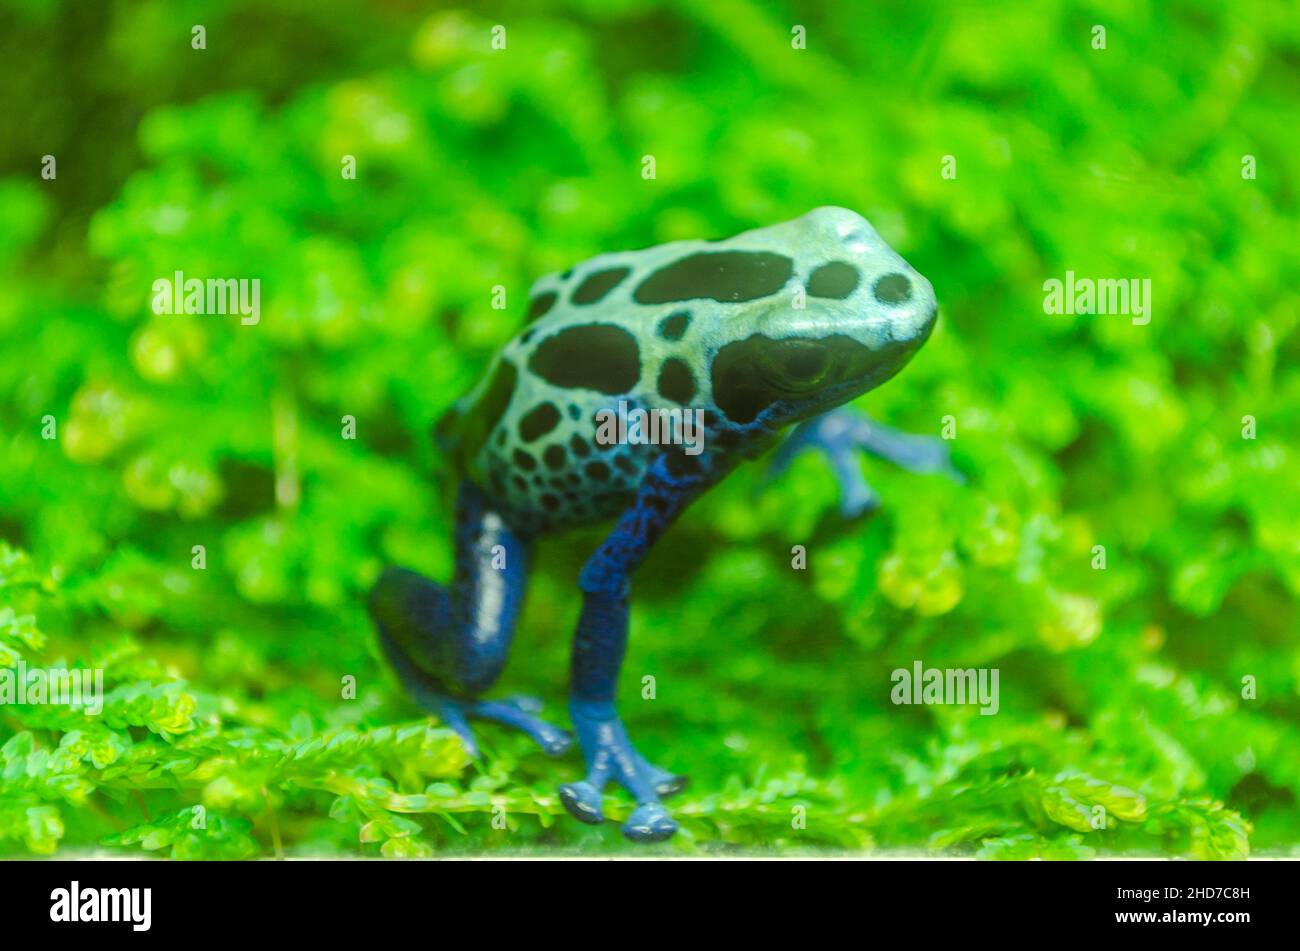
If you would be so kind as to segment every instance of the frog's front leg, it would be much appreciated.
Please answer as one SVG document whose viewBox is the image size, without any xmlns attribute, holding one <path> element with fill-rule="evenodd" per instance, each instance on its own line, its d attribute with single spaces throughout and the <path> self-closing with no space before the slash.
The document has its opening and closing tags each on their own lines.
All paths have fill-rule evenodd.
<svg viewBox="0 0 1300 951">
<path fill-rule="evenodd" d="M 528 546 L 489 505 L 481 491 L 467 481 L 460 490 L 456 516 L 456 568 L 450 590 L 410 570 L 388 567 L 370 594 L 369 605 L 382 651 L 412 699 L 461 736 L 471 756 L 478 756 L 477 744 L 468 722 L 471 718 L 494 721 L 525 732 L 547 752 L 557 756 L 572 746 L 568 733 L 534 716 L 541 704 L 526 698 L 492 701 L 479 698 L 496 680 L 506 661 L 523 595 L 528 567 Z"/>
<path fill-rule="evenodd" d="M 635 841 L 656 842 L 670 837 L 679 827 L 659 800 L 685 787 L 685 779 L 650 764 L 635 750 L 615 709 L 616 684 L 627 646 L 630 579 L 641 560 L 674 519 L 712 480 L 699 475 L 671 476 L 662 457 L 652 465 L 633 503 L 581 570 L 579 581 L 583 602 L 573 646 L 570 714 L 588 770 L 584 780 L 560 787 L 561 800 L 574 817 L 589 823 L 603 822 L 602 791 L 611 780 L 625 787 L 639 804 L 622 828 L 624 835 Z"/>
<path fill-rule="evenodd" d="M 769 478 L 774 478 L 787 468 L 794 457 L 807 450 L 818 450 L 827 456 L 841 489 L 840 509 L 844 517 L 851 518 L 878 507 L 879 499 L 862 475 L 857 453 L 861 449 L 914 473 L 940 473 L 959 483 L 965 483 L 965 477 L 953 467 L 947 443 L 940 438 L 905 433 L 888 427 L 849 407 L 840 407 L 798 425 L 776 453 L 769 468 Z"/>
</svg>

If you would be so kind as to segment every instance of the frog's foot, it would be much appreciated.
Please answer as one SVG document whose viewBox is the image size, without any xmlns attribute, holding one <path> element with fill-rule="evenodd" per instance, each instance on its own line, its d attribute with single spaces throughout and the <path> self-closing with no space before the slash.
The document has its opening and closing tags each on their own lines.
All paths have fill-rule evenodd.
<svg viewBox="0 0 1300 951">
<path fill-rule="evenodd" d="M 612 779 L 635 796 L 638 805 L 622 827 L 623 834 L 635 842 L 655 842 L 665 840 L 677 831 L 678 825 L 659 800 L 686 787 L 687 780 L 651 764 L 635 750 L 611 704 L 572 700 L 570 711 L 587 766 L 587 776 L 581 781 L 562 785 L 559 790 L 561 801 L 572 816 L 584 822 L 596 824 L 603 821 L 602 796 L 605 787 Z"/>
<path fill-rule="evenodd" d="M 527 735 L 549 756 L 557 757 L 567 752 L 572 746 L 572 736 L 562 729 L 535 716 L 534 712 L 540 709 L 540 703 L 531 698 L 514 698 L 498 701 L 486 700 L 468 701 L 445 697 L 439 697 L 432 709 L 445 725 L 460 736 L 470 757 L 477 759 L 480 753 L 478 743 L 469 721 L 477 719 L 494 722 L 520 731 Z"/>
<path fill-rule="evenodd" d="M 840 510 L 844 518 L 852 518 L 878 507 L 879 498 L 863 477 L 857 456 L 858 450 L 864 450 L 914 473 L 941 473 L 961 485 L 966 479 L 951 463 L 949 448 L 944 440 L 934 437 L 913 435 L 889 428 L 850 408 L 841 407 L 801 424 L 779 448 L 769 468 L 769 478 L 775 478 L 803 451 L 814 449 L 827 455 L 841 489 Z"/>
<path fill-rule="evenodd" d="M 542 706 L 539 700 L 529 697 L 517 697 L 499 701 L 481 700 L 466 704 L 466 714 L 469 718 L 491 721 L 519 730 L 529 736 L 544 752 L 553 757 L 563 755 L 572 747 L 573 739 L 568 732 L 535 716 Z"/>
<path fill-rule="evenodd" d="M 542 705 L 538 699 L 526 697 L 517 697 L 499 701 L 462 699 L 447 694 L 430 675 L 415 665 L 387 634 L 383 625 L 379 624 L 379 639 L 385 654 L 409 696 L 423 709 L 435 715 L 461 738 L 471 758 L 479 758 L 479 747 L 469 721 L 475 719 L 491 721 L 522 731 L 541 747 L 549 756 L 560 756 L 572 747 L 572 738 L 569 733 L 537 717 Z"/>
</svg>

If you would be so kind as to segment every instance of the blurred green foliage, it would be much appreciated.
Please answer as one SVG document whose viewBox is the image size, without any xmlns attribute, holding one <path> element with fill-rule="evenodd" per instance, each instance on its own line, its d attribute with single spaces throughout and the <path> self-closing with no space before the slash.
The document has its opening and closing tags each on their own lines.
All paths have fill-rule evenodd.
<svg viewBox="0 0 1300 951">
<path fill-rule="evenodd" d="M 1282 3 L 843 4 L 595 0 L 496 3 L 490 16 L 405 2 L 6 2 L 1 13 L 0 194 L 0 662 L 103 667 L 108 691 L 102 716 L 56 705 L 0 707 L 0 851 L 139 850 L 182 857 L 628 849 L 613 824 L 593 829 L 564 818 L 553 790 L 581 770 L 576 756 L 553 763 L 516 735 L 484 726 L 485 760 L 469 764 L 456 740 L 404 699 L 374 654 L 360 598 L 382 564 L 396 561 L 444 578 L 449 573 L 448 508 L 432 487 L 445 466 L 426 437 L 431 421 L 469 386 L 521 318 L 530 280 L 598 253 L 686 237 L 718 237 L 836 203 L 859 210 L 937 287 L 941 327 L 910 368 L 861 404 L 895 426 L 934 434 L 951 415 L 966 488 L 863 463 L 885 506 L 867 522 L 841 524 L 826 463 L 807 456 L 770 488 L 751 465 L 700 501 L 653 554 L 639 576 L 621 708 L 645 754 L 694 780 L 673 807 L 684 832 L 659 850 L 883 848 L 1021 858 L 1135 852 L 1219 858 L 1300 850 L 1300 376 L 1297 106 L 1300 102 L 1300 15 Z M 562 711 L 578 569 L 595 531 L 545 541 L 503 691 L 535 692 Z M 150 284 L 174 273 L 261 278 L 263 319 L 153 316 Z M 1153 321 L 1044 315 L 1043 282 L 1065 273 L 1152 279 Z M 1000 668 L 1001 711 L 891 705 L 890 671 L 925 665 Z M 808 546 L 808 571 L 790 570 L 793 544 Z M 508 288 L 509 309 L 491 309 L 492 285 Z M 490 49 L 492 25 L 506 26 L 507 49 Z M 42 155 L 57 157 L 57 179 L 40 178 Z M 191 49 L 191 25 L 206 26 L 206 50 Z M 807 28 L 807 50 L 792 49 L 792 25 Z M 644 154 L 656 156 L 657 179 L 640 178 Z M 656 677 L 657 699 L 641 700 L 643 676 Z"/>
</svg>

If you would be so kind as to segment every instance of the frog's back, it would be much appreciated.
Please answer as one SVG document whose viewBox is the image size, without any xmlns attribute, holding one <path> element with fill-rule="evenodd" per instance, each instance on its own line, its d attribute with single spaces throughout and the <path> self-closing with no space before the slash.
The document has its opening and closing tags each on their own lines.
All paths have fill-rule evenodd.
<svg viewBox="0 0 1300 951">
<path fill-rule="evenodd" d="M 600 255 L 566 272 L 541 277 L 532 287 L 527 321 L 494 360 L 483 380 L 438 426 L 440 444 L 453 455 L 462 474 L 489 492 L 512 522 L 530 531 L 550 530 L 612 517 L 625 508 L 660 446 L 604 443 L 596 438 L 600 410 L 668 409 L 707 408 L 710 403 L 709 382 L 700 372 L 710 342 L 710 323 L 698 311 L 718 303 L 709 294 L 735 303 L 776 292 L 790 279 L 790 259 L 763 249 L 761 240 L 746 242 L 746 250 L 733 250 L 730 269 L 720 284 L 715 256 L 738 239 L 723 242 L 679 241 L 646 249 Z"/>
<path fill-rule="evenodd" d="M 527 531 L 547 531 L 612 517 L 628 504 L 656 446 L 605 443 L 596 439 L 596 414 L 603 409 L 617 410 L 619 400 L 629 407 L 661 405 L 664 400 L 656 386 L 670 341 L 654 334 L 656 318 L 664 308 L 638 304 L 630 298 L 635 273 L 646 266 L 647 251 L 601 255 L 569 271 L 540 278 L 532 287 L 527 321 L 495 357 L 483 379 L 437 426 L 438 443 L 453 456 L 460 474 L 486 490 L 513 524 Z M 695 395 L 694 375 L 681 358 L 673 366 L 685 385 L 668 389 L 679 409 Z"/>
</svg>

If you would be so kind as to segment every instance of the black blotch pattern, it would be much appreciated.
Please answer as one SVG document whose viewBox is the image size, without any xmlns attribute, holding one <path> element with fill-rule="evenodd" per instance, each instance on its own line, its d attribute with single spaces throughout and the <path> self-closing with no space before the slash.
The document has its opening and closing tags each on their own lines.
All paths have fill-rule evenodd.
<svg viewBox="0 0 1300 951">
<path fill-rule="evenodd" d="M 594 272 L 585 277 L 569 298 L 574 305 L 588 305 L 596 303 L 621 283 L 631 271 L 630 267 L 622 266 Z"/>
<path fill-rule="evenodd" d="M 658 332 L 661 338 L 671 341 L 678 341 L 683 337 L 690 324 L 692 318 L 690 312 L 682 311 L 670 315 L 662 320 L 658 327 Z"/>
<path fill-rule="evenodd" d="M 554 404 L 548 401 L 540 404 L 522 417 L 518 426 L 520 437 L 527 442 L 534 441 L 554 429 L 561 419 L 560 413 Z"/>
<path fill-rule="evenodd" d="M 612 473 L 608 465 L 600 461 L 593 461 L 586 465 L 585 470 L 588 476 L 593 479 L 599 481 L 608 481 Z"/>
<path fill-rule="evenodd" d="M 547 467 L 553 470 L 559 470 L 564 467 L 566 460 L 566 456 L 564 448 L 558 445 L 551 445 L 543 452 L 543 461 Z"/>
<path fill-rule="evenodd" d="M 607 324 L 585 324 L 567 328 L 545 339 L 538 345 L 529 359 L 528 369 L 553 385 L 568 388 L 589 388 L 611 395 L 627 393 L 640 379 L 640 357 L 638 344 L 634 336 L 624 328 Z"/>
<path fill-rule="evenodd" d="M 462 423 L 460 447 L 461 459 L 467 461 L 473 458 L 482 447 L 507 410 L 516 386 L 518 373 L 514 365 L 510 361 L 503 359 L 498 362 L 487 388 L 466 414 Z"/>
<path fill-rule="evenodd" d="M 549 511 L 556 511 L 559 507 L 560 501 L 558 497 L 550 493 L 544 493 L 541 497 L 541 504 Z"/>
<path fill-rule="evenodd" d="M 515 466 L 520 469 L 526 471 L 532 471 L 536 466 L 536 462 L 532 456 L 523 450 L 517 449 L 513 452 L 512 460 Z"/>
<path fill-rule="evenodd" d="M 590 445 L 579 435 L 574 435 L 570 441 L 570 448 L 576 457 L 585 457 L 589 455 L 591 451 Z"/>
<path fill-rule="evenodd" d="M 575 421 L 579 420 L 581 416 L 581 408 L 576 404 L 569 404 L 568 411 L 570 418 Z"/>
<path fill-rule="evenodd" d="M 834 261 L 817 268 L 811 274 L 806 285 L 809 295 L 816 297 L 842 300 L 850 296 L 857 287 L 860 279 L 859 271 L 853 265 L 840 261 Z"/>
<path fill-rule="evenodd" d="M 666 399 L 685 405 L 693 399 L 696 391 L 696 384 L 690 367 L 683 359 L 673 357 L 665 361 L 659 373 L 657 385 L 659 393 Z"/>
<path fill-rule="evenodd" d="M 905 275 L 898 273 L 891 273 L 878 279 L 873 288 L 874 295 L 880 302 L 888 304 L 899 304 L 910 300 L 912 293 L 912 286 L 910 281 Z"/>
<path fill-rule="evenodd" d="M 640 304 L 658 304 L 702 298 L 708 298 L 723 302 L 745 302 L 774 294 L 787 283 L 793 272 L 793 261 L 788 257 L 770 252 L 719 251 L 715 252 L 699 252 L 680 259 L 652 273 L 638 285 L 632 296 Z"/>
<path fill-rule="evenodd" d="M 615 466 L 627 474 L 632 475 L 636 475 L 638 470 L 634 461 L 626 454 L 620 454 L 614 457 Z"/>
<path fill-rule="evenodd" d="M 558 298 L 557 292 L 551 291 L 546 291 L 532 299 L 526 318 L 527 322 L 535 321 L 543 316 L 552 309 Z"/>
<path fill-rule="evenodd" d="M 599 503 L 614 510 L 626 509 L 635 501 L 636 493 L 632 490 L 613 490 L 600 493 L 598 497 Z"/>
<path fill-rule="evenodd" d="M 513 474 L 511 480 L 515 487 L 521 492 L 526 492 L 528 488 L 528 483 L 520 474 Z"/>
<path fill-rule="evenodd" d="M 703 470 L 698 456 L 687 455 L 683 452 L 670 452 L 666 454 L 665 464 L 669 474 L 675 477 L 698 474 Z"/>
<path fill-rule="evenodd" d="M 490 474 L 489 480 L 490 485 L 496 495 L 501 496 L 505 495 L 506 487 L 500 473 L 495 471 Z"/>
<path fill-rule="evenodd" d="M 775 341 L 755 334 L 745 340 L 732 343 L 722 348 L 714 359 L 711 371 L 713 402 L 729 419 L 741 423 L 749 423 L 781 395 L 754 369 L 758 353 Z"/>
</svg>

